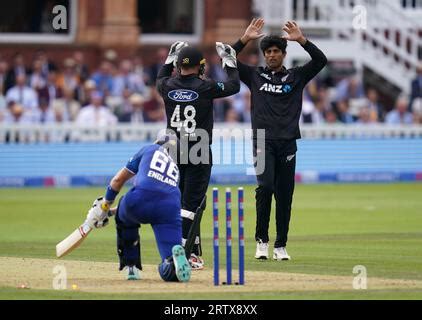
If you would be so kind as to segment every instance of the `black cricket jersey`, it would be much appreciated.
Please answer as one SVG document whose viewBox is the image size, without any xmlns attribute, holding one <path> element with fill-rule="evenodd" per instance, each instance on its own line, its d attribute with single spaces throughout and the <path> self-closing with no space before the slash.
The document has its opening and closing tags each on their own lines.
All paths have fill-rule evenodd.
<svg viewBox="0 0 422 320">
<path fill-rule="evenodd" d="M 238 61 L 238 68 L 241 81 L 245 83 L 249 88 L 251 92 L 251 109 L 252 129 L 256 140 L 256 129 L 265 129 L 265 137 L 269 140 L 295 140 L 301 138 L 299 123 L 302 107 L 303 90 L 307 83 L 320 72 L 327 63 L 327 59 L 323 52 L 308 40 L 303 47 L 310 55 L 312 60 L 303 66 L 297 67 L 290 69 L 283 68 L 280 72 L 274 73 L 270 69 L 261 67 L 254 67 L 243 64 Z M 238 53 L 246 46 L 239 40 L 233 47 Z"/>
<path fill-rule="evenodd" d="M 214 121 L 213 112 L 213 99 L 225 97 L 238 93 L 240 89 L 239 73 L 237 69 L 227 67 L 228 80 L 223 82 L 217 82 L 211 79 L 202 79 L 197 75 L 190 75 L 186 76 L 178 75 L 172 78 L 173 64 L 168 64 L 163 66 L 159 73 L 157 81 L 157 89 L 164 100 L 167 119 L 167 128 L 175 132 L 180 140 L 181 134 L 192 138 L 192 142 L 195 142 L 196 134 L 196 129 L 204 129 L 208 134 L 210 145 L 212 142 L 212 133 Z"/>
</svg>

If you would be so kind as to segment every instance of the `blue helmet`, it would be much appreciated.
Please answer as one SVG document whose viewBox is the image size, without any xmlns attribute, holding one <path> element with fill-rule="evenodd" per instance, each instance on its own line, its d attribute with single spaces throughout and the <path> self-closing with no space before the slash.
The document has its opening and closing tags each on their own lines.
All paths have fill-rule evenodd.
<svg viewBox="0 0 422 320">
<path fill-rule="evenodd" d="M 157 139 L 154 143 L 159 145 L 162 146 L 172 147 L 180 145 L 179 144 L 179 140 L 175 134 L 173 134 L 166 132 L 160 132 L 158 135 Z"/>
</svg>

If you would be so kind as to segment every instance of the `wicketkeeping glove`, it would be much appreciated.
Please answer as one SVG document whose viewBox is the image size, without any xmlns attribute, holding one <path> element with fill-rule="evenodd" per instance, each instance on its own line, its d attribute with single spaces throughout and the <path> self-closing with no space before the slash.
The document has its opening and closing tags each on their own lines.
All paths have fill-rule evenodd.
<svg viewBox="0 0 422 320">
<path fill-rule="evenodd" d="M 176 66 L 178 55 L 183 48 L 189 45 L 188 44 L 187 42 L 178 41 L 174 43 L 173 43 L 170 49 L 167 59 L 166 58 L 165 64 L 173 64 L 176 68 Z"/>
<path fill-rule="evenodd" d="M 222 65 L 224 69 L 227 66 L 233 68 L 237 68 L 237 63 L 236 52 L 231 46 L 227 44 L 223 44 L 222 42 L 216 42 L 216 49 L 218 54 L 222 60 Z"/>
<path fill-rule="evenodd" d="M 87 218 L 86 221 L 91 228 L 101 228 L 107 226 L 109 222 L 108 215 L 109 217 L 110 206 L 105 200 L 104 198 L 99 198 L 94 201 L 94 202 L 91 209 L 88 212 Z"/>
</svg>

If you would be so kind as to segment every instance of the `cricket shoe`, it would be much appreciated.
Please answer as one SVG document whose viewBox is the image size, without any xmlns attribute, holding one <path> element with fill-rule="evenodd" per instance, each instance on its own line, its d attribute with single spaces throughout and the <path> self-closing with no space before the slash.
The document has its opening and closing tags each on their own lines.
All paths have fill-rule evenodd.
<svg viewBox="0 0 422 320">
<path fill-rule="evenodd" d="M 141 280 L 140 273 L 139 269 L 135 266 L 129 266 L 125 269 L 127 269 L 127 280 Z"/>
<path fill-rule="evenodd" d="M 261 260 L 267 260 L 269 257 L 269 244 L 267 243 L 265 243 L 260 240 L 257 243 L 255 258 Z"/>
<path fill-rule="evenodd" d="M 291 257 L 289 256 L 285 247 L 282 247 L 278 248 L 274 248 L 273 253 L 273 259 L 279 261 L 284 261 L 291 260 Z"/>
<path fill-rule="evenodd" d="M 183 247 L 179 245 L 175 245 L 172 249 L 172 253 L 176 274 L 177 277 L 180 282 L 187 282 L 190 280 L 192 268 L 188 260 L 187 260 L 185 251 Z"/>
<path fill-rule="evenodd" d="M 192 268 L 192 270 L 203 270 L 204 268 L 204 260 L 200 257 L 192 253 L 189 259 L 189 262 Z"/>
</svg>

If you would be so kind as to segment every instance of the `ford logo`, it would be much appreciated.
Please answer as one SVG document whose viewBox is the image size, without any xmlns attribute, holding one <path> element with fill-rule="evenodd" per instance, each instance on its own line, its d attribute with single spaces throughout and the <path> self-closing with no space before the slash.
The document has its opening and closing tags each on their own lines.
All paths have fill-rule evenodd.
<svg viewBox="0 0 422 320">
<path fill-rule="evenodd" d="M 180 90 L 174 90 L 168 93 L 168 97 L 173 100 L 179 102 L 189 102 L 197 100 L 199 98 L 199 94 L 196 92 L 189 90 L 184 90 L 178 89 Z"/>
</svg>

